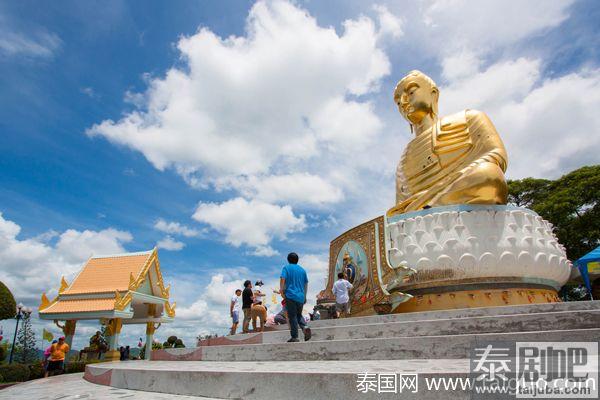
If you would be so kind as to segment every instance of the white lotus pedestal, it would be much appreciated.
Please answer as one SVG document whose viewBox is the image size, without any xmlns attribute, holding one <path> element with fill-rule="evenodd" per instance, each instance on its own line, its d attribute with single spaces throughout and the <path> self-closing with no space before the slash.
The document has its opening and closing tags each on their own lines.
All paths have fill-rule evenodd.
<svg viewBox="0 0 600 400">
<path fill-rule="evenodd" d="M 564 247 L 560 245 L 552 231 L 552 225 L 530 210 L 508 206 L 486 206 L 462 205 L 434 208 L 393 216 L 385 219 L 385 241 L 387 258 L 390 266 L 395 269 L 406 267 L 413 268 L 417 271 L 404 282 L 388 284 L 387 291 L 410 293 L 414 298 L 397 306 L 392 312 L 404 312 L 556 302 L 560 301 L 556 293 L 570 276 L 571 263 L 567 260 Z"/>
</svg>

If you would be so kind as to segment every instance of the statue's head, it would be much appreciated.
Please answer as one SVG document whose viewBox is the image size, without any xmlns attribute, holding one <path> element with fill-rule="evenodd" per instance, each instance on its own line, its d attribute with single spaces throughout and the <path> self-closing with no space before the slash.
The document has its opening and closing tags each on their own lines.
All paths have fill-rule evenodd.
<svg viewBox="0 0 600 400">
<path fill-rule="evenodd" d="M 397 85 L 394 92 L 394 100 L 404 118 L 408 120 L 411 125 L 418 124 L 422 121 L 425 116 L 430 115 L 435 118 L 437 116 L 438 106 L 439 91 L 434 81 L 428 76 L 417 70 L 413 70 L 400 80 Z"/>
</svg>

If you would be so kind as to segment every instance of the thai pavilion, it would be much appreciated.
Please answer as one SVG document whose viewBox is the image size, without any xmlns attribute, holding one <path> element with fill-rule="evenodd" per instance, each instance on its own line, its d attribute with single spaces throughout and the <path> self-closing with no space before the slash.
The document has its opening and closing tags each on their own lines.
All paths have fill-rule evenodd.
<svg viewBox="0 0 600 400">
<path fill-rule="evenodd" d="M 146 324 L 146 358 L 150 356 L 154 332 L 160 324 L 172 321 L 175 315 L 175 303 L 171 304 L 169 300 L 169 286 L 164 285 L 159 262 L 157 248 L 148 251 L 104 256 L 93 256 L 86 263 L 70 285 L 62 278 L 57 297 L 51 301 L 47 298 L 46 293 L 42 294 L 39 315 L 40 319 L 53 320 L 62 330 L 68 343 L 71 347 L 77 321 L 98 319 L 105 326 L 109 349 L 105 356 L 105 360 L 119 360 L 118 339 L 123 324 Z M 65 321 L 61 326 L 60 321 Z"/>
</svg>

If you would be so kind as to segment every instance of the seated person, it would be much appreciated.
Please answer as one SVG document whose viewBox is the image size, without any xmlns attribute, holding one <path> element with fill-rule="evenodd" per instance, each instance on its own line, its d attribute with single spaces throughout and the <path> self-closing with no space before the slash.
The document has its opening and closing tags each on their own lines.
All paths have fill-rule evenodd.
<svg viewBox="0 0 600 400">
<path fill-rule="evenodd" d="M 281 301 L 282 307 L 282 308 L 279 313 L 276 314 L 274 318 L 274 322 L 279 325 L 286 324 L 287 324 L 287 314 L 285 306 L 285 299 Z"/>
</svg>

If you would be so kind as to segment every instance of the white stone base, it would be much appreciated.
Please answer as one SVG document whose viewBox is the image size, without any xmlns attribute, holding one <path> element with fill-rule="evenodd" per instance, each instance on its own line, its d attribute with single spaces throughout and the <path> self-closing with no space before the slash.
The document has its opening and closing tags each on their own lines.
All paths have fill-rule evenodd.
<svg viewBox="0 0 600 400">
<path fill-rule="evenodd" d="M 408 267 L 416 269 L 417 273 L 408 285 L 432 283 L 436 287 L 445 281 L 482 282 L 509 282 L 521 282 L 546 285 L 559 289 L 569 278 L 572 264 L 566 257 L 565 250 L 552 232 L 552 225 L 529 209 L 506 206 L 449 206 L 429 209 L 391 217 L 386 222 L 386 251 L 391 268 Z"/>
</svg>

